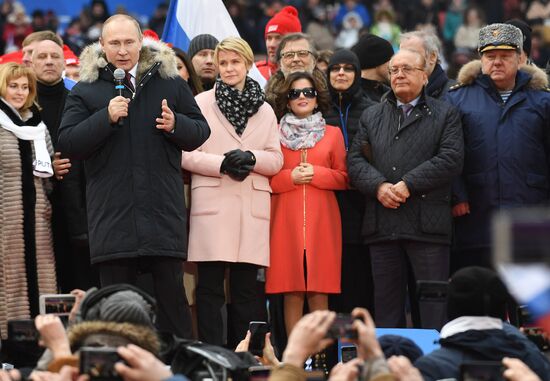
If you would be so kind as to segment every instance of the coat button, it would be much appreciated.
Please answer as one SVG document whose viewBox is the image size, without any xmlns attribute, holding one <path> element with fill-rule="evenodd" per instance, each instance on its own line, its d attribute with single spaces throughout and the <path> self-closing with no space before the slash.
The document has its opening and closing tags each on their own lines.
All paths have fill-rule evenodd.
<svg viewBox="0 0 550 381">
<path fill-rule="evenodd" d="M 397 136 L 396 135 L 395 140 L 399 140 L 399 136 Z"/>
<path fill-rule="evenodd" d="M 395 165 L 393 168 L 392 166 L 392 170 L 395 171 L 396 169 Z"/>
<path fill-rule="evenodd" d="M 422 193 L 421 198 L 426 198 L 426 196 L 427 195 L 423 194 Z"/>
</svg>

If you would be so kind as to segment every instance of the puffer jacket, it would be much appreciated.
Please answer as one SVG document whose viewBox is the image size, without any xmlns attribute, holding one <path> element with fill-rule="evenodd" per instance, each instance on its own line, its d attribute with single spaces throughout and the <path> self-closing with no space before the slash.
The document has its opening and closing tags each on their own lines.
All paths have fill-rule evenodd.
<svg viewBox="0 0 550 381">
<path fill-rule="evenodd" d="M 354 140 L 348 155 L 348 171 L 352 184 L 366 196 L 366 204 L 362 232 L 366 243 L 405 239 L 426 242 L 449 244 L 451 231 L 451 205 L 450 200 L 452 179 L 462 170 L 464 145 L 459 113 L 455 108 L 447 103 L 422 94 L 417 104 L 408 116 L 404 119 L 402 112 L 397 106 L 395 95 L 389 92 L 380 104 L 374 105 L 365 111 L 360 120 L 360 129 Z M 384 182 L 396 183 L 402 180 L 405 182 L 411 194 L 404 204 L 395 209 L 386 208 L 376 199 L 378 187 Z"/>
<path fill-rule="evenodd" d="M 516 84 L 507 102 L 504 103 L 489 76 L 481 74 L 481 61 L 473 61 L 463 67 L 458 76 L 459 85 L 451 88 L 447 96 L 448 101 L 461 111 L 465 142 L 465 160 L 462 175 L 455 183 L 454 190 L 455 203 L 469 201 L 471 213 L 455 219 L 456 233 L 455 241 L 458 249 L 485 248 L 491 246 L 491 217 L 493 212 L 501 208 L 535 205 L 547 205 L 550 195 L 550 93 L 547 87 L 548 81 L 544 72 L 534 66 L 523 66 L 516 75 Z"/>
<path fill-rule="evenodd" d="M 58 149 L 71 157 L 84 160 L 87 179 L 87 205 L 91 261 L 95 263 L 122 258 L 134 258 L 144 256 L 160 256 L 185 258 L 187 251 L 187 216 L 183 194 L 183 183 L 180 166 L 182 150 L 194 150 L 208 139 L 210 130 L 196 103 L 188 86 L 178 75 L 173 51 L 166 45 L 160 42 L 150 42 L 142 47 L 137 68 L 135 94 L 125 87 L 123 96 L 131 98 L 128 114 L 122 127 L 110 123 L 107 107 L 111 99 L 117 95 L 114 83 L 112 65 L 108 64 L 99 44 L 88 46 L 81 55 L 81 80 L 72 90 L 67 98 L 62 121 L 59 131 Z M 174 133 L 167 133 L 157 129 L 155 119 L 161 116 L 161 103 L 164 98 L 176 117 Z"/>
</svg>

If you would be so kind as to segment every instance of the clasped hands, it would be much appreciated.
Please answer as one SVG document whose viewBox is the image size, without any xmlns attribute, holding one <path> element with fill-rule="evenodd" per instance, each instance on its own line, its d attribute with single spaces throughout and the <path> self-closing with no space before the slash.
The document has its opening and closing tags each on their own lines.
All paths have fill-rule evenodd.
<svg viewBox="0 0 550 381">
<path fill-rule="evenodd" d="M 306 162 L 302 162 L 292 170 L 291 174 L 291 178 L 294 184 L 300 185 L 309 183 L 312 181 L 314 174 L 314 168 L 312 164 Z"/>
<path fill-rule="evenodd" d="M 220 171 L 223 174 L 228 174 L 233 180 L 241 182 L 248 176 L 253 169 L 256 162 L 255 156 L 249 151 L 243 151 L 239 149 L 235 149 L 224 153 L 225 157 L 221 164 Z"/>
<path fill-rule="evenodd" d="M 393 209 L 397 209 L 400 205 L 406 202 L 406 199 L 410 197 L 410 192 L 407 186 L 404 181 L 399 181 L 398 183 L 394 184 L 387 182 L 382 183 L 378 188 L 377 194 L 377 198 L 382 205 L 387 208 Z"/>
</svg>

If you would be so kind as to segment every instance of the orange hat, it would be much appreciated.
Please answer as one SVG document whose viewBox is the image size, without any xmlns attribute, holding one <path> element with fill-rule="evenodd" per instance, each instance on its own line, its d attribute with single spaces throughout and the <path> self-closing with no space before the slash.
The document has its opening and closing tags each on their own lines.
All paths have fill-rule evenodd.
<svg viewBox="0 0 550 381">
<path fill-rule="evenodd" d="M 302 31 L 301 23 L 298 17 L 298 12 L 296 8 L 292 6 L 286 6 L 279 12 L 272 17 L 268 22 L 265 28 L 264 38 L 269 33 L 278 33 L 284 35 L 291 33 L 296 33 Z"/>
<path fill-rule="evenodd" d="M 0 64 L 2 64 L 10 62 L 14 62 L 20 64 L 22 64 L 23 55 L 23 51 L 17 51 L 9 53 L 0 56 Z"/>
<path fill-rule="evenodd" d="M 63 46 L 63 50 L 65 62 L 66 67 L 67 66 L 74 65 L 78 65 L 80 64 L 79 59 L 69 47 L 65 44 Z"/>
</svg>

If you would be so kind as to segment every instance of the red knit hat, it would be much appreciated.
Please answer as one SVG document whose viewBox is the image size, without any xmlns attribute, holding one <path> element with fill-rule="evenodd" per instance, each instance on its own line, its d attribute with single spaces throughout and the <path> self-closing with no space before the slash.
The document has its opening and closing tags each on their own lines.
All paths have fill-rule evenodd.
<svg viewBox="0 0 550 381">
<path fill-rule="evenodd" d="M 284 35 L 291 33 L 296 33 L 302 31 L 301 23 L 298 17 L 298 12 L 296 8 L 292 6 L 286 6 L 278 13 L 273 16 L 268 22 L 265 28 L 264 38 L 269 33 L 278 33 Z"/>
<path fill-rule="evenodd" d="M 79 65 L 80 63 L 79 59 L 69 47 L 65 44 L 63 46 L 63 51 L 64 55 L 65 63 L 66 66 L 73 65 Z"/>
</svg>

